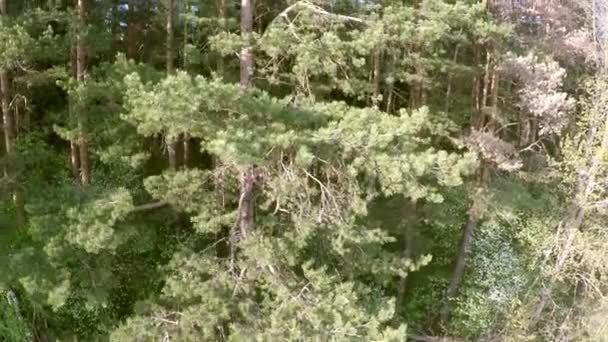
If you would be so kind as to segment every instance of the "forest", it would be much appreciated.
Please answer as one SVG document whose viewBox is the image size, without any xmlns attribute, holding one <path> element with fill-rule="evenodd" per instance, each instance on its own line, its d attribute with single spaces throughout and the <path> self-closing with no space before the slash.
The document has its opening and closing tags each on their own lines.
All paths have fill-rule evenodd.
<svg viewBox="0 0 608 342">
<path fill-rule="evenodd" d="M 425 342 L 608 341 L 608 207 L 608 0 L 168 0 L 0 0 L 0 96 L 2 118 L 0 152 L 0 342 L 191 341 L 402 341 Z"/>
</svg>

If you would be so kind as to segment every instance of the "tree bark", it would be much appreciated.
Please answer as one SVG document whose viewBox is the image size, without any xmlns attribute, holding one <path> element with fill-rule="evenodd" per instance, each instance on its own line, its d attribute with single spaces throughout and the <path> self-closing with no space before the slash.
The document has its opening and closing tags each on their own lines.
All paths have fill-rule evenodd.
<svg viewBox="0 0 608 342">
<path fill-rule="evenodd" d="M 167 33 L 166 42 L 166 71 L 169 76 L 175 74 L 174 57 L 174 27 L 174 0 L 166 0 L 166 35 Z"/>
<path fill-rule="evenodd" d="M 74 139 L 70 143 L 70 159 L 73 175 L 79 185 L 80 183 L 80 158 L 78 145 Z"/>
<path fill-rule="evenodd" d="M 448 74 L 445 104 L 445 108 L 444 110 L 446 114 L 448 114 L 450 109 L 452 91 L 453 73 Z M 459 52 L 460 48 L 460 44 L 457 44 L 455 48 L 453 59 L 453 63 L 456 64 L 458 60 Z"/>
<path fill-rule="evenodd" d="M 166 69 L 167 75 L 174 75 L 176 71 L 174 61 L 174 6 L 174 0 L 165 0 L 166 14 Z M 169 164 L 169 169 L 174 172 L 178 170 L 178 143 L 179 137 L 175 137 L 175 140 L 171 139 L 167 139 L 167 144 Z"/>
<path fill-rule="evenodd" d="M 189 166 L 191 162 L 192 146 L 192 139 L 190 134 L 188 133 L 184 133 L 183 136 L 183 164 L 184 168 Z"/>
<path fill-rule="evenodd" d="M 385 110 L 388 114 L 393 112 L 394 90 L 394 84 L 396 81 L 394 77 L 392 77 L 392 81 L 388 82 L 385 88 L 385 94 L 386 103 Z M 386 73 L 394 76 L 394 70 L 395 56 L 390 52 L 387 57 L 387 69 L 390 70 Z"/>
<path fill-rule="evenodd" d="M 130 59 L 136 60 L 137 50 L 137 37 L 136 35 L 137 31 L 137 27 L 135 5 L 135 0 L 129 0 L 128 5 L 127 42 L 127 58 Z"/>
<path fill-rule="evenodd" d="M 78 143 L 80 167 L 80 181 L 83 188 L 87 188 L 90 183 L 90 171 L 89 153 L 87 133 L 87 115 L 83 104 L 78 104 L 78 128 L 79 132 Z M 78 22 L 79 20 L 76 48 L 76 78 L 81 86 L 85 80 L 86 64 L 86 51 L 84 41 L 83 32 L 85 28 L 86 14 L 85 0 L 78 0 Z"/>
<path fill-rule="evenodd" d="M 13 118 L 10 108 L 10 104 L 11 100 L 10 96 L 10 82 L 8 72 L 6 69 L 0 69 L 0 82 L 1 104 L 3 123 L 3 128 L 5 148 L 7 153 L 8 154 L 12 153 L 13 149 L 15 134 L 15 130 Z M 3 18 L 8 16 L 7 7 L 7 0 L 0 0 L 0 14 Z"/>
<path fill-rule="evenodd" d="M 249 88 L 254 65 L 254 58 L 251 46 L 248 44 L 242 48 L 240 55 L 240 84 L 244 92 Z M 241 0 L 241 21 L 240 25 L 241 29 L 241 34 L 244 39 L 250 39 L 250 36 L 253 30 L 253 0 Z"/>
<path fill-rule="evenodd" d="M 190 163 L 191 156 L 192 150 L 192 141 L 191 136 L 187 131 L 183 135 L 183 142 L 182 140 L 183 148 L 183 164 L 186 168 Z M 187 48 L 189 40 L 189 35 L 188 20 L 184 20 L 184 33 L 183 56 L 183 69 L 187 71 L 188 69 L 188 59 Z M 189 10 L 187 7 L 185 10 Z"/>
<path fill-rule="evenodd" d="M 248 167 L 241 173 L 240 187 L 239 210 L 239 231 L 242 239 L 246 239 L 250 231 L 252 231 L 254 227 L 254 203 L 255 189 L 257 181 L 257 171 L 255 167 Z"/>
<path fill-rule="evenodd" d="M 241 172 L 238 214 L 238 227 L 242 239 L 245 239 L 254 227 L 254 204 L 255 190 L 258 176 L 255 166 L 248 166 Z M 250 86 L 250 80 L 253 70 L 254 58 L 251 46 L 247 45 L 241 49 L 240 60 L 240 79 L 241 91 L 245 94 L 248 90 Z M 254 8 L 253 0 L 241 0 L 241 34 L 245 39 L 249 39 L 253 29 L 253 14 Z"/>
<path fill-rule="evenodd" d="M 373 86 L 374 88 L 372 102 L 375 107 L 379 107 L 380 103 L 379 97 L 381 92 L 381 81 L 382 63 L 381 65 L 382 59 L 382 51 L 377 47 L 373 54 L 373 63 L 374 67 L 373 74 Z"/>
<path fill-rule="evenodd" d="M 0 89 L 2 96 L 1 103 L 2 101 L 2 107 L 3 127 L 5 150 L 7 154 L 12 154 L 14 145 L 15 133 L 13 117 L 10 107 L 10 85 L 9 80 L 8 71 L 4 69 L 0 69 Z"/>
<path fill-rule="evenodd" d="M 11 99 L 11 87 L 8 69 L 0 69 L 0 98 L 2 114 L 5 151 L 7 156 L 11 156 L 14 152 L 14 147 L 16 134 L 15 119 L 14 114 L 10 107 Z M 15 171 L 5 167 L 5 176 L 14 177 L 16 181 L 12 185 L 12 195 L 15 208 L 15 218 L 17 227 L 23 227 L 25 220 L 25 213 L 23 200 L 17 179 L 18 175 Z M 0 0 L 0 14 L 3 18 L 8 16 L 8 7 L 7 0 Z"/>
<path fill-rule="evenodd" d="M 472 114 L 470 118 L 470 125 L 473 129 L 473 127 L 477 127 L 479 118 L 478 118 L 481 112 L 481 103 L 480 94 L 481 80 L 480 75 L 476 74 L 473 80 L 472 95 L 472 99 L 474 107 L 472 111 Z M 480 49 L 478 45 L 474 45 L 473 50 L 474 48 L 474 55 L 475 65 L 479 65 L 481 62 L 481 54 Z"/>
<path fill-rule="evenodd" d="M 178 145 L 177 141 L 171 140 L 167 140 L 167 147 L 169 163 L 169 167 L 170 171 L 174 172 L 177 171 L 178 167 L 177 156 L 177 145 Z"/>
</svg>

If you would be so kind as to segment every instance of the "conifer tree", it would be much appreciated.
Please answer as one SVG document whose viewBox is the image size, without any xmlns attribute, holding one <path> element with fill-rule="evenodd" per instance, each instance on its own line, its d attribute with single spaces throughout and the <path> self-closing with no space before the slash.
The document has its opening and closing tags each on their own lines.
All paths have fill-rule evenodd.
<svg viewBox="0 0 608 342">
<path fill-rule="evenodd" d="M 69 341 L 250 341 L 405 341 L 468 340 L 481 341 L 601 339 L 606 290 L 605 181 L 603 147 L 605 74 L 596 39 L 602 40 L 599 1 L 500 1 L 436 0 L 402 1 L 138 0 L 87 1 L 0 0 L 0 79 L 3 116 L 0 195 L 0 294 L 11 293 L 20 305 L 0 305 L 0 340 Z"/>
</svg>

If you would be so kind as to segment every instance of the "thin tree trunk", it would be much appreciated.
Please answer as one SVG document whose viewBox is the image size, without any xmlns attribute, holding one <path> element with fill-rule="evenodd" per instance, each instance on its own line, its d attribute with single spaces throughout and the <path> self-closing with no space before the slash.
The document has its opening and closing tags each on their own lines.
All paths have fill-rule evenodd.
<svg viewBox="0 0 608 342">
<path fill-rule="evenodd" d="M 463 231 L 458 253 L 453 269 L 449 287 L 446 292 L 446 298 L 440 313 L 440 319 L 443 324 L 447 323 L 449 318 L 451 301 L 456 297 L 460 288 L 466 268 L 466 264 L 469 251 L 473 241 L 475 230 L 479 222 L 481 214 L 478 211 L 480 196 L 476 196 L 473 201 L 463 228 Z M 499 80 L 496 66 L 492 65 L 492 55 L 489 51 L 486 61 L 486 75 L 484 75 L 484 85 L 482 91 L 482 99 L 481 108 L 486 108 L 489 95 L 491 95 L 491 105 L 494 117 L 487 117 L 483 112 L 478 113 L 477 130 L 483 130 L 487 122 L 491 132 L 493 132 L 494 118 L 498 111 L 498 92 Z M 478 179 L 478 189 L 481 190 L 487 188 L 491 174 L 491 166 L 483 160 L 480 163 Z"/>
<path fill-rule="evenodd" d="M 183 134 L 183 165 L 187 167 L 190 163 L 191 156 L 192 150 L 192 140 L 190 134 L 187 132 Z M 189 57 L 187 53 L 188 49 L 187 48 L 189 40 L 189 35 L 188 20 L 184 20 L 184 34 L 183 57 L 183 69 L 188 71 L 188 59 Z M 186 3 L 186 10 L 190 10 L 189 9 Z"/>
<path fill-rule="evenodd" d="M 418 86 L 417 81 L 413 81 L 410 85 L 409 90 L 409 107 L 410 111 L 411 111 L 417 108 L 418 106 L 416 102 L 417 98 L 418 90 Z"/>
<path fill-rule="evenodd" d="M 474 128 L 478 125 L 479 116 L 481 113 L 481 101 L 480 97 L 481 89 L 480 91 L 481 84 L 481 80 L 480 75 L 476 74 L 473 81 L 472 95 L 472 99 L 474 106 L 470 120 L 470 126 Z M 479 65 L 481 61 L 480 52 L 479 48 L 476 44 L 474 47 L 475 61 L 475 65 Z"/>
<path fill-rule="evenodd" d="M 176 141 L 169 141 L 168 139 L 167 143 L 167 147 L 169 163 L 169 169 L 174 172 L 177 171 L 178 167 L 177 158 L 177 145 L 178 145 Z"/>
<path fill-rule="evenodd" d="M 241 172 L 239 204 L 238 211 L 238 226 L 242 240 L 245 239 L 254 227 L 254 198 L 255 187 L 257 180 L 257 169 L 253 166 L 248 166 Z M 251 76 L 253 72 L 254 58 L 251 46 L 247 45 L 241 50 L 240 59 L 240 83 L 242 92 L 246 94 L 250 86 Z M 253 16 L 254 8 L 253 0 L 241 0 L 241 34 L 245 39 L 249 39 L 253 29 Z"/>
<path fill-rule="evenodd" d="M 527 114 L 523 112 L 520 112 L 520 118 L 518 126 L 519 127 L 518 142 L 518 148 L 520 149 L 524 148 L 530 144 L 531 138 L 530 140 L 531 132 L 531 123 L 529 119 Z"/>
<path fill-rule="evenodd" d="M 450 302 L 456 297 L 464 274 L 466 263 L 466 258 L 470 249 L 471 244 L 478 219 L 472 211 L 467 216 L 463 229 L 462 237 L 460 243 L 457 257 L 450 280 L 450 284 L 446 293 L 446 301 L 443 306 L 440 315 L 441 315 L 440 319 L 442 323 L 446 323 L 448 321 L 450 312 Z"/>
<path fill-rule="evenodd" d="M 174 58 L 174 28 L 173 30 L 174 22 L 174 0 L 166 0 L 166 35 L 167 33 L 166 42 L 166 71 L 168 75 L 172 75 L 175 73 Z"/>
<path fill-rule="evenodd" d="M 227 31 L 226 21 L 227 19 L 226 8 L 226 0 L 218 0 L 217 7 L 218 5 L 218 15 L 220 22 L 219 28 L 221 33 Z M 224 78 L 224 57 L 220 54 L 218 54 L 217 61 L 217 72 L 220 77 Z"/>
<path fill-rule="evenodd" d="M 15 135 L 13 116 L 10 109 L 10 85 L 9 80 L 8 71 L 1 69 L 0 72 L 0 89 L 2 96 L 2 107 L 3 127 L 5 150 L 7 154 L 12 154 L 13 150 Z"/>
<path fill-rule="evenodd" d="M 131 59 L 136 60 L 137 50 L 137 38 L 136 34 L 137 30 L 136 23 L 136 19 L 135 0 L 128 0 L 128 6 L 127 41 L 127 58 Z"/>
<path fill-rule="evenodd" d="M 80 156 L 78 140 L 77 138 L 71 138 L 70 143 L 70 161 L 74 178 L 77 184 L 81 186 L 80 165 Z M 71 73 L 72 77 L 77 78 L 77 53 L 76 44 L 72 44 L 70 48 L 70 62 L 72 74 Z M 69 102 L 69 109 L 71 113 L 74 109 L 73 103 Z"/>
<path fill-rule="evenodd" d="M 394 83 L 391 82 L 391 83 L 387 85 L 386 94 L 387 92 L 386 108 L 386 112 L 388 113 L 392 113 L 393 108 L 394 94 L 393 95 L 394 89 Z"/>
<path fill-rule="evenodd" d="M 184 167 L 185 167 L 189 166 L 191 162 L 192 144 L 192 139 L 190 134 L 188 133 L 184 133 L 183 136 L 183 163 Z"/>
<path fill-rule="evenodd" d="M 424 86 L 422 81 L 423 75 L 423 71 L 420 66 L 415 66 L 416 79 L 411 83 L 410 90 L 410 100 L 409 106 L 410 110 L 414 110 L 419 108 L 425 100 L 425 96 L 423 88 Z"/>
<path fill-rule="evenodd" d="M 165 0 L 166 14 L 166 69 L 167 75 L 175 75 L 174 52 L 174 0 Z M 176 140 L 170 139 L 167 140 L 168 157 L 169 161 L 169 167 L 171 171 L 177 171 L 178 167 L 178 158 L 177 154 L 179 137 L 175 137 Z"/>
<path fill-rule="evenodd" d="M 240 55 L 240 82 L 242 89 L 246 92 L 250 85 L 251 78 L 253 71 L 254 58 L 251 46 L 248 44 L 242 48 Z M 241 35 L 248 40 L 253 30 L 253 0 L 241 0 Z"/>
<path fill-rule="evenodd" d="M 5 151 L 7 156 L 11 156 L 14 152 L 15 132 L 14 117 L 10 105 L 10 82 L 8 74 L 8 71 L 4 70 L 0 70 L 0 82 L 1 104 L 3 123 L 3 128 Z M 11 186 L 12 196 L 15 208 L 15 218 L 17 227 L 22 228 L 25 223 L 25 214 L 23 197 L 22 196 L 18 179 L 18 174 L 14 171 L 5 166 L 4 173 L 6 177 L 14 178 L 14 182 Z M 0 3 L 5 3 L 5 0 L 0 0 Z M 4 8 L 6 8 L 6 4 L 4 4 Z"/>
<path fill-rule="evenodd" d="M 78 110 L 79 145 L 80 168 L 81 184 L 84 188 L 88 187 L 90 180 L 90 169 L 88 145 L 87 130 L 86 124 L 87 118 L 85 109 L 83 105 L 79 103 Z M 85 0 L 78 0 L 78 10 L 79 30 L 77 36 L 76 53 L 77 75 L 76 73 L 77 80 L 80 84 L 84 83 L 86 68 L 86 50 L 85 50 L 83 33 L 85 26 L 86 15 Z"/>
<path fill-rule="evenodd" d="M 486 60 L 484 76 L 483 81 L 483 87 L 481 97 L 480 107 L 481 115 L 479 115 L 478 120 L 477 126 L 479 130 L 483 129 L 484 125 L 485 117 L 485 110 L 488 104 L 488 98 L 492 80 L 491 69 L 492 57 L 490 52 L 487 52 L 486 56 Z"/>
<path fill-rule="evenodd" d="M 70 161 L 74 178 L 79 185 L 81 184 L 80 173 L 80 157 L 79 150 L 77 142 L 73 139 L 70 143 Z"/>
<path fill-rule="evenodd" d="M 382 58 L 382 52 L 378 47 L 373 54 L 373 62 L 374 66 L 373 75 L 373 95 L 372 102 L 373 106 L 378 107 L 381 101 L 379 97 L 381 93 L 381 80 L 382 64 L 381 66 Z"/>
<path fill-rule="evenodd" d="M 450 73 L 448 77 L 445 104 L 445 113 L 448 114 L 450 109 L 452 90 L 453 74 L 454 73 Z M 455 48 L 453 59 L 453 63 L 456 64 L 459 54 L 460 44 L 458 44 Z"/>
<path fill-rule="evenodd" d="M 412 257 L 412 245 L 413 240 L 412 237 L 413 231 L 412 227 L 413 223 L 411 222 L 407 222 L 407 226 L 405 230 L 405 234 L 403 244 L 403 257 L 407 259 Z M 400 279 L 395 303 L 395 307 L 399 308 L 403 305 L 406 291 L 407 287 L 407 281 L 408 275 Z M 406 206 L 406 211 L 410 211 L 411 213 L 415 213 L 417 209 L 417 202 L 413 201 Z M 396 315 L 394 319 L 398 319 L 398 315 Z"/>
<path fill-rule="evenodd" d="M 386 111 L 387 113 L 391 113 L 393 109 L 394 93 L 393 95 L 394 89 L 394 82 L 395 82 L 394 78 L 387 84 L 386 89 Z M 389 65 L 391 73 L 395 70 L 393 70 L 394 61 L 394 57 L 391 53 L 388 58 L 389 60 Z"/>
<path fill-rule="evenodd" d="M 14 112 L 10 109 L 11 97 L 10 80 L 8 70 L 4 69 L 0 69 L 0 96 L 3 124 L 4 143 L 6 155 L 11 156 L 14 152 L 14 148 L 16 132 Z M 15 171 L 5 168 L 4 172 L 6 176 L 14 177 L 16 181 L 12 185 L 12 196 L 16 211 L 15 216 L 17 227 L 22 228 L 25 222 L 25 213 L 23 199 L 19 187 L 18 176 Z M 0 14 L 3 18 L 8 16 L 8 7 L 7 0 L 0 0 Z"/>
<path fill-rule="evenodd" d="M 15 136 L 15 130 L 13 118 L 10 108 L 11 97 L 10 90 L 10 82 L 8 72 L 6 69 L 0 69 L 0 82 L 1 104 L 3 123 L 3 128 L 5 148 L 7 154 L 11 154 L 13 152 L 13 148 Z M 8 16 L 7 9 L 7 0 L 0 0 L 0 15 L 4 17 Z"/>
<path fill-rule="evenodd" d="M 188 57 L 189 59 L 188 53 L 189 33 L 189 29 L 188 25 L 189 23 L 187 19 L 184 19 L 183 22 L 184 23 L 183 28 L 184 33 L 183 44 L 183 60 L 182 65 L 183 63 L 183 69 L 187 71 L 188 69 Z M 188 8 L 186 5 L 186 10 L 188 10 Z"/>
</svg>

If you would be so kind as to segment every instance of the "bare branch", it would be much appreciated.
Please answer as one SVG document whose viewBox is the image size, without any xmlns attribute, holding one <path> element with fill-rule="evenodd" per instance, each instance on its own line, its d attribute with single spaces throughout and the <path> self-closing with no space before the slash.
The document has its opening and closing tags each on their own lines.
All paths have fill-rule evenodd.
<svg viewBox="0 0 608 342">
<path fill-rule="evenodd" d="M 344 21 L 350 21 L 363 24 L 367 23 L 365 20 L 355 17 L 343 15 L 338 14 L 329 12 L 324 9 L 305 0 L 299 1 L 288 7 L 279 14 L 273 21 L 273 22 L 279 18 L 287 19 L 288 14 L 293 11 L 299 8 L 303 8 L 309 10 L 314 13 Z"/>
<path fill-rule="evenodd" d="M 138 212 L 152 210 L 161 208 L 169 205 L 169 203 L 164 201 L 158 201 L 160 202 L 156 202 L 140 205 L 138 206 L 133 209 L 132 212 Z"/>
</svg>

